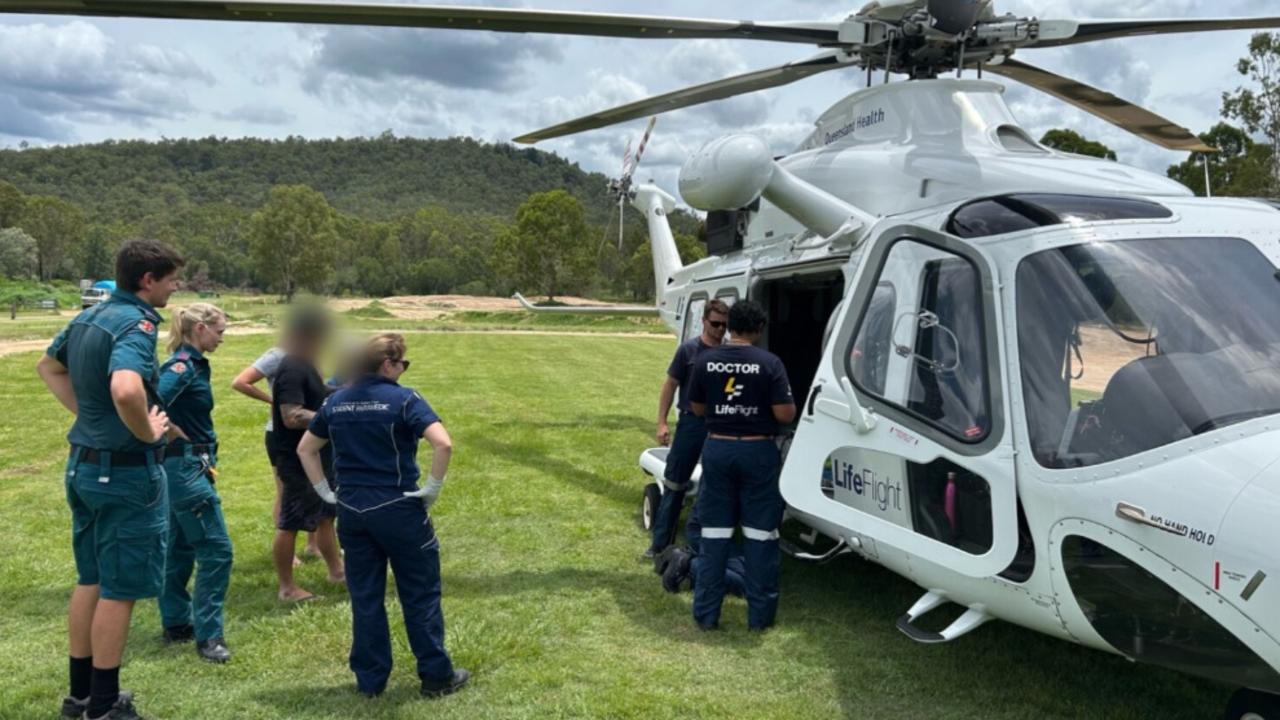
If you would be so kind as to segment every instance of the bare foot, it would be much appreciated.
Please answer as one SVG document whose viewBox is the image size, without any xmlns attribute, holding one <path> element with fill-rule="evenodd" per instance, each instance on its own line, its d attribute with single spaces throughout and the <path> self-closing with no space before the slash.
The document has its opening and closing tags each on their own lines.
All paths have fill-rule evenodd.
<svg viewBox="0 0 1280 720">
<path fill-rule="evenodd" d="M 346 585 L 346 581 L 345 572 L 344 574 L 336 575 L 330 574 L 327 579 L 329 583 L 342 585 Z"/>
<path fill-rule="evenodd" d="M 304 602 L 317 599 L 316 595 L 299 587 L 278 590 L 278 598 L 280 601 L 293 603 Z"/>
<path fill-rule="evenodd" d="M 318 549 L 313 545 L 304 546 L 303 555 L 318 558 L 322 557 L 322 556 Z"/>
<path fill-rule="evenodd" d="M 301 558 L 295 555 L 293 559 L 293 567 L 297 568 L 298 567 L 302 566 L 303 562 Z"/>
</svg>

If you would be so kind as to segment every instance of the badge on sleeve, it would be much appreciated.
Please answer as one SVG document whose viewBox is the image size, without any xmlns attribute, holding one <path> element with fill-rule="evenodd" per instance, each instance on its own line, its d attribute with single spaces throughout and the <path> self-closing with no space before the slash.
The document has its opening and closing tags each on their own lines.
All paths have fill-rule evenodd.
<svg viewBox="0 0 1280 720">
<path fill-rule="evenodd" d="M 145 333 L 150 334 L 154 334 L 156 330 L 155 326 L 151 321 L 144 319 L 138 323 L 137 327 Z"/>
<path fill-rule="evenodd" d="M 182 362 L 178 362 L 173 364 L 170 369 L 175 373 L 180 374 L 184 373 L 186 369 L 186 364 Z"/>
</svg>

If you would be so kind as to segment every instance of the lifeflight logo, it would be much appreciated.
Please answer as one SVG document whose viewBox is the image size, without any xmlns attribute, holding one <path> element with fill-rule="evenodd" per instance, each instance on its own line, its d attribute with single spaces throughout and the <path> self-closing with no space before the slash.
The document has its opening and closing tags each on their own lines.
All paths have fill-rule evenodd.
<svg viewBox="0 0 1280 720">
<path fill-rule="evenodd" d="M 891 507 L 896 511 L 902 511 L 902 486 L 900 481 L 894 481 L 886 477 L 878 477 L 876 472 L 867 468 L 857 471 L 854 465 L 833 460 L 833 478 L 835 486 L 851 492 L 856 495 L 870 498 L 883 513 Z"/>
<path fill-rule="evenodd" d="M 724 388 L 726 400 L 733 400 L 742 396 L 743 392 L 742 386 L 738 385 L 736 381 L 736 376 L 729 378 Z"/>
</svg>

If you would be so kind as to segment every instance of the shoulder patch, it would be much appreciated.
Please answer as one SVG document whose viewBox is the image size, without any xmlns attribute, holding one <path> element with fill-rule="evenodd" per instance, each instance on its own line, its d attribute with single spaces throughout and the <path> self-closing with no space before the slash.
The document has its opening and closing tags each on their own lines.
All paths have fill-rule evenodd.
<svg viewBox="0 0 1280 720">
<path fill-rule="evenodd" d="M 170 368 L 171 371 L 178 374 L 182 374 L 186 371 L 187 367 L 184 362 L 178 362 L 173 364 Z"/>
<path fill-rule="evenodd" d="M 176 357 L 180 360 L 186 360 L 190 359 L 191 355 L 188 351 L 181 351 L 176 354 Z"/>
<path fill-rule="evenodd" d="M 153 334 L 157 331 L 155 325 L 150 320 L 144 319 L 138 322 L 137 327 L 145 333 L 149 334 Z"/>
</svg>

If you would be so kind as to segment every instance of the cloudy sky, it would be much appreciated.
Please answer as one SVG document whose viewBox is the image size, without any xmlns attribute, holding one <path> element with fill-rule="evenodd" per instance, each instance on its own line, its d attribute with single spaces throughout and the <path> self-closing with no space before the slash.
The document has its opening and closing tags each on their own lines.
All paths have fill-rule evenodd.
<svg viewBox="0 0 1280 720">
<path fill-rule="evenodd" d="M 372 136 L 389 129 L 402 136 L 433 137 L 464 135 L 497 142 L 579 115 L 685 85 L 803 58 L 813 51 L 801 45 L 750 42 L 621 40 L 421 30 L 0 15 L 0 147 L 84 143 L 112 138 Z M 1023 51 L 1019 58 L 1073 76 L 1148 107 L 1199 133 L 1217 121 L 1221 94 L 1244 81 L 1234 70 L 1235 60 L 1244 55 L 1250 32 L 1231 32 L 1111 41 L 1057 50 Z M 863 76 L 857 71 L 819 75 L 787 87 L 663 116 L 641 172 L 671 188 L 683 158 L 708 138 L 730 131 L 751 130 L 765 135 L 780 153 L 792 149 L 826 107 L 861 86 Z M 1279 14 L 1280 0 L 1045 0 L 997 0 L 997 10 L 1046 18 L 1179 17 Z M 860 6 L 810 0 L 676 2 L 672 0 L 546 0 L 541 8 L 765 20 L 839 19 Z M 1009 82 L 1008 101 L 1024 126 L 1037 135 L 1051 127 L 1069 126 L 1116 149 L 1124 161 L 1161 172 L 1185 155 L 1163 151 L 1032 90 Z M 627 137 L 643 130 L 639 122 L 538 145 L 590 168 L 615 175 Z"/>
</svg>

